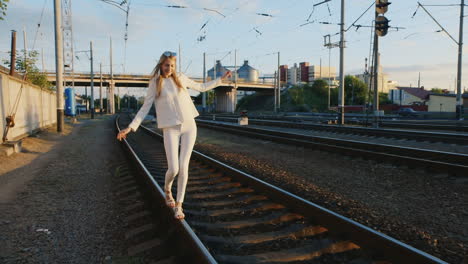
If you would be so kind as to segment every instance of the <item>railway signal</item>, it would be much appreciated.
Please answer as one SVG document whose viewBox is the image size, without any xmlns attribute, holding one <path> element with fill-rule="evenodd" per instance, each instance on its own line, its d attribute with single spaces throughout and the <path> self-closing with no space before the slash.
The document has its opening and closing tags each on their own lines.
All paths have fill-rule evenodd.
<svg viewBox="0 0 468 264">
<path fill-rule="evenodd" d="M 384 16 L 377 16 L 375 22 L 375 31 L 378 36 L 382 37 L 386 35 L 388 31 L 389 25 L 388 26 L 389 20 Z"/>
<path fill-rule="evenodd" d="M 384 14 L 385 13 L 388 11 L 388 6 L 392 3 L 387 1 L 389 0 L 376 0 L 376 13 L 380 14 Z"/>
<path fill-rule="evenodd" d="M 372 74 L 374 90 L 373 106 L 374 116 L 374 127 L 378 129 L 379 123 L 379 106 L 378 85 L 379 53 L 379 37 L 382 37 L 386 35 L 388 31 L 389 25 L 388 26 L 389 21 L 383 14 L 388 11 L 388 7 L 391 3 L 386 0 L 376 0 L 375 9 L 375 23 L 374 38 L 373 61 L 373 74 Z"/>
</svg>

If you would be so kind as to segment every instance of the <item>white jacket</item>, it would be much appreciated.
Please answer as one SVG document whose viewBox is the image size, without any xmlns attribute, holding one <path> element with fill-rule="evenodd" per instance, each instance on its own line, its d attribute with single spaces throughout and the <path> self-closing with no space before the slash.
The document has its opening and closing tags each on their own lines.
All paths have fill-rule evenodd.
<svg viewBox="0 0 468 264">
<path fill-rule="evenodd" d="M 206 83 L 198 83 L 192 80 L 183 74 L 179 74 L 179 79 L 183 87 L 181 92 L 174 82 L 172 78 L 164 78 L 162 82 L 162 88 L 160 96 L 156 97 L 156 78 L 151 78 L 144 103 L 129 126 L 135 133 L 144 118 L 148 113 L 153 102 L 155 106 L 158 128 L 164 128 L 181 124 L 186 120 L 192 119 L 199 115 L 197 110 L 194 105 L 187 89 L 189 87 L 200 92 L 205 92 L 215 88 L 221 84 L 221 77 Z"/>
</svg>

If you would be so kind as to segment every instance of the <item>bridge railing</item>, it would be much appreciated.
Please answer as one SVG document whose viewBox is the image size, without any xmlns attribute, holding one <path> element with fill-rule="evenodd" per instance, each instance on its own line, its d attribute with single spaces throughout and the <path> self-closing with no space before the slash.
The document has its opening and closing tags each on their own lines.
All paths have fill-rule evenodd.
<svg viewBox="0 0 468 264">
<path fill-rule="evenodd" d="M 242 78 L 237 78 L 237 84 L 260 85 L 266 85 L 270 86 L 274 84 L 274 81 L 270 80 L 266 80 L 264 79 L 260 81 L 253 82 Z M 116 73 L 114 75 L 114 79 L 123 79 L 127 78 L 132 79 L 142 79 L 147 80 L 151 76 L 140 74 L 122 74 Z M 65 73 L 64 76 L 66 78 L 90 78 L 90 72 L 74 72 L 73 74 L 69 73 Z M 202 82 L 204 78 L 198 77 L 189 77 L 193 80 L 198 82 Z M 51 78 L 55 77 L 55 72 L 46 72 L 46 75 Z M 225 83 L 234 83 L 234 78 L 230 78 L 222 82 Z M 109 73 L 103 73 L 103 78 L 107 80 L 111 77 Z M 99 80 L 100 74 L 95 72 L 94 78 Z M 207 81 L 212 80 L 208 76 Z"/>
</svg>

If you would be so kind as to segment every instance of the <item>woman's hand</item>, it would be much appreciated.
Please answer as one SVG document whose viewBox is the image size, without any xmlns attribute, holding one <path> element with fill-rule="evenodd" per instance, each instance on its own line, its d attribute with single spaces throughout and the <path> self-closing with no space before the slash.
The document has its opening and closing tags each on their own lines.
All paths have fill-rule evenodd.
<svg viewBox="0 0 468 264">
<path fill-rule="evenodd" d="M 226 71 L 228 72 L 225 72 L 223 76 L 220 78 L 223 80 L 227 78 L 230 78 L 232 75 L 231 71 Z"/>
<path fill-rule="evenodd" d="M 120 142 L 121 140 L 126 138 L 127 134 L 131 132 L 131 128 L 127 128 L 122 130 L 118 133 L 117 138 Z"/>
</svg>

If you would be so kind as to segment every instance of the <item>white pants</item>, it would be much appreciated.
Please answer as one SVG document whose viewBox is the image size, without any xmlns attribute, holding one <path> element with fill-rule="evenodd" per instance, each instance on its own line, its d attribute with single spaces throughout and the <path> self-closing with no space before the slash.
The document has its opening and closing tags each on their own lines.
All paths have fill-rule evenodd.
<svg viewBox="0 0 468 264">
<path fill-rule="evenodd" d="M 191 119 L 184 122 L 183 124 L 166 128 L 163 128 L 164 145 L 165 149 L 168 166 L 168 169 L 165 176 L 165 190 L 171 190 L 173 182 L 178 173 L 177 194 L 176 202 L 182 203 L 184 199 L 186 186 L 188 178 L 189 163 L 192 151 L 195 143 L 197 132 L 196 124 L 194 119 Z M 178 158 L 179 142 L 181 143 L 180 155 Z"/>
</svg>

